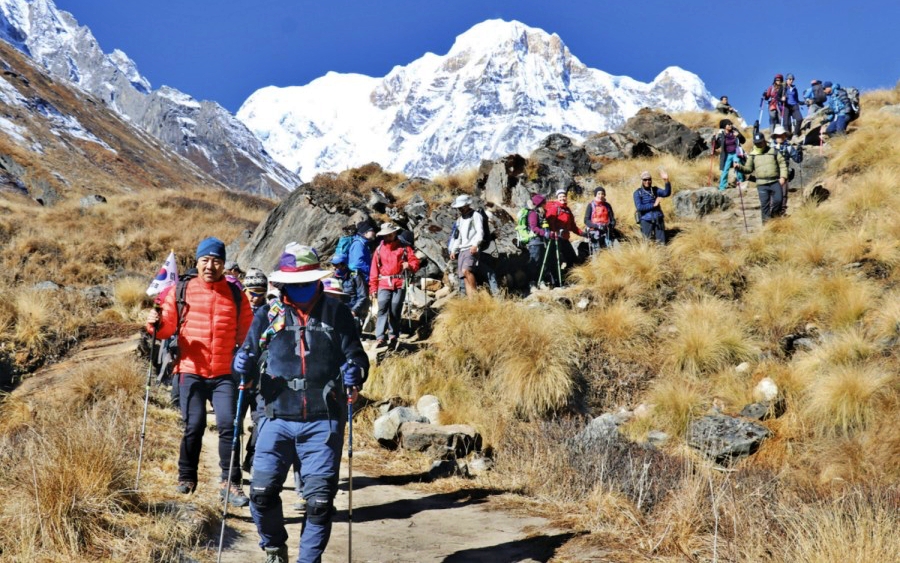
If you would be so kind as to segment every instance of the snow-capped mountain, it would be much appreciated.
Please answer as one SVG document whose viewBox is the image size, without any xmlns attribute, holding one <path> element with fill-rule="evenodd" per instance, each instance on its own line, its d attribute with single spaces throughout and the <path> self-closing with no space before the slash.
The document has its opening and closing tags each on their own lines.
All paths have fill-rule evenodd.
<svg viewBox="0 0 900 563">
<path fill-rule="evenodd" d="M 158 138 L 202 169 L 231 187 L 270 196 L 283 194 L 299 185 L 299 179 L 269 156 L 257 138 L 239 121 L 221 106 L 213 102 L 195 100 L 188 95 L 165 86 L 157 90 L 139 73 L 136 64 L 124 53 L 118 50 L 105 54 L 88 28 L 79 25 L 71 14 L 57 9 L 51 0 L 0 0 L 0 37 L 44 67 L 54 76 L 67 80 L 100 100 L 128 121 Z"/>
<path fill-rule="evenodd" d="M 713 109 L 713 97 L 698 76 L 674 66 L 664 70 L 649 84 L 587 67 L 571 54 L 559 36 L 514 21 L 488 20 L 459 35 L 449 52 L 442 56 L 429 53 L 406 66 L 394 68 L 386 77 L 377 78 L 354 74 L 329 73 L 302 87 L 265 87 L 251 95 L 236 114 L 257 136 L 275 159 L 307 180 L 318 172 L 337 171 L 374 161 L 388 169 L 412 175 L 431 176 L 477 166 L 481 160 L 516 152 L 528 155 L 547 134 L 557 132 L 581 140 L 596 132 L 615 130 L 644 106 L 675 112 Z"/>
</svg>

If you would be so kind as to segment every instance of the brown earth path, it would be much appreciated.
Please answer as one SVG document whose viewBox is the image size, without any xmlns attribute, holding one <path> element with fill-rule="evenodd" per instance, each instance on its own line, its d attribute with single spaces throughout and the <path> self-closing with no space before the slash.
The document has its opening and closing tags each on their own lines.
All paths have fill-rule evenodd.
<svg viewBox="0 0 900 563">
<path fill-rule="evenodd" d="M 552 529 L 544 518 L 522 516 L 492 508 L 491 496 L 497 492 L 480 489 L 469 489 L 446 493 L 428 493 L 415 490 L 403 484 L 418 479 L 418 473 L 407 478 L 367 476 L 354 469 L 353 486 L 352 558 L 348 558 L 348 468 L 345 448 L 338 495 L 335 500 L 336 514 L 331 538 L 323 559 L 324 563 L 352 562 L 379 563 L 481 562 L 488 563 L 517 562 L 548 562 L 556 550 L 574 534 Z M 258 536 L 248 508 L 230 508 L 222 557 L 224 563 L 262 562 L 266 558 L 258 545 Z M 294 491 L 293 478 L 289 476 L 281 495 L 289 538 L 289 561 L 294 561 L 297 555 L 302 518 L 293 508 L 297 498 Z M 207 432 L 204 439 L 201 474 L 218 475 L 215 432 Z M 220 526 L 217 522 L 214 537 L 210 538 L 209 549 L 213 561 L 217 549 Z M 364 456 L 367 452 L 354 450 L 354 460 Z"/>
</svg>

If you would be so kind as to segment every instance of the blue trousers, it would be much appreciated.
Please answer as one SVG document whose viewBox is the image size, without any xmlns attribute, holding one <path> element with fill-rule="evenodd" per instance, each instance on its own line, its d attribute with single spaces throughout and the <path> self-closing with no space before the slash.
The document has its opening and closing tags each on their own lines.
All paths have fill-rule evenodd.
<svg viewBox="0 0 900 563">
<path fill-rule="evenodd" d="M 736 153 L 731 153 L 726 155 L 724 166 L 721 172 L 718 189 L 721 191 L 726 189 L 727 185 L 728 173 L 732 167 L 734 162 L 739 160 Z M 738 182 L 743 181 L 743 173 L 736 171 L 736 178 Z"/>
<path fill-rule="evenodd" d="M 251 486 L 250 509 L 260 537 L 260 548 L 279 547 L 287 544 L 288 536 L 284 523 L 282 504 L 279 494 L 290 467 L 298 459 L 303 483 L 303 496 L 307 501 L 307 512 L 302 528 L 298 563 L 319 563 L 329 540 L 332 526 L 333 501 L 337 488 L 345 422 L 343 418 L 297 422 L 262 417 L 260 423 L 253 465 L 254 469 Z"/>
<path fill-rule="evenodd" d="M 829 135 L 840 134 L 845 133 L 849 120 L 848 116 L 841 114 L 836 117 L 827 127 L 825 133 Z"/>
</svg>

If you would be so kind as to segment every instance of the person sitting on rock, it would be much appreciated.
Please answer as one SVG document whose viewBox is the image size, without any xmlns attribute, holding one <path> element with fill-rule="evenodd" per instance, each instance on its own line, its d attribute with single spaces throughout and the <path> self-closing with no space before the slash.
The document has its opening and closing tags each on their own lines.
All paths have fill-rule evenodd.
<svg viewBox="0 0 900 563">
<path fill-rule="evenodd" d="M 722 114 L 727 115 L 734 115 L 738 119 L 740 119 L 740 115 L 734 107 L 730 105 L 728 100 L 728 96 L 723 95 L 720 99 L 716 106 L 716 111 Z"/>
<path fill-rule="evenodd" d="M 831 111 L 831 121 L 824 132 L 827 135 L 841 135 L 845 133 L 850 120 L 851 107 L 849 98 L 845 90 L 841 88 L 839 84 L 832 84 L 832 82 L 827 81 L 823 83 L 824 93 L 828 95 L 826 105 Z"/>
<path fill-rule="evenodd" d="M 741 146 L 746 140 L 740 131 L 734 128 L 732 121 L 729 119 L 722 119 L 719 124 L 720 130 L 714 141 L 714 146 L 719 155 L 720 178 L 718 187 L 719 191 L 724 191 L 728 184 L 728 174 L 732 167 L 733 163 L 741 157 L 743 152 Z M 738 182 L 743 182 L 743 174 L 736 172 L 736 178 Z"/>
</svg>

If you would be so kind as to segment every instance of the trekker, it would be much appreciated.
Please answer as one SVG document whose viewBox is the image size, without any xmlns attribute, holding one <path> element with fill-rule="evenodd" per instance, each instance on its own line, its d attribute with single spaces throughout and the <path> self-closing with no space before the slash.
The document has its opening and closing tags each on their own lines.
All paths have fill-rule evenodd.
<svg viewBox="0 0 900 563">
<path fill-rule="evenodd" d="M 258 421 L 260 415 L 256 407 L 257 403 L 258 389 L 251 385 L 245 385 L 245 398 L 242 404 L 239 419 L 242 427 L 247 412 L 249 409 L 252 426 L 249 438 L 246 443 L 244 460 L 241 467 L 244 472 L 250 472 L 252 468 L 252 463 L 257 435 Z M 253 314 L 267 303 L 267 297 L 268 279 L 261 269 L 251 268 L 247 272 L 244 278 L 244 290 L 251 308 Z"/>
<path fill-rule="evenodd" d="M 373 253 L 372 261 L 370 267 L 369 294 L 376 300 L 378 311 L 376 323 L 376 347 L 390 346 L 396 347 L 400 333 L 401 314 L 406 292 L 405 277 L 418 271 L 420 263 L 412 248 L 402 244 L 397 238 L 400 228 L 392 222 L 385 222 L 376 236 L 382 237 L 382 241 Z"/>
<path fill-rule="evenodd" d="M 262 411 L 250 491 L 251 513 L 269 562 L 288 563 L 287 535 L 280 493 L 290 466 L 299 460 L 306 511 L 303 519 L 298 561 L 305 563 L 320 562 L 330 537 L 347 413 L 347 393 L 355 400 L 366 378 L 369 362 L 361 344 L 355 322 L 348 307 L 339 300 L 325 297 L 321 280 L 330 273 L 321 268 L 318 256 L 312 248 L 290 242 L 281 256 L 276 270 L 268 276 L 272 283 L 281 285 L 281 298 L 257 312 L 243 345 L 234 360 L 234 372 L 259 381 Z M 267 353 L 265 373 L 260 375 L 256 359 Z"/>
<path fill-rule="evenodd" d="M 567 190 L 562 188 L 556 191 L 556 201 L 550 202 L 546 205 L 546 214 L 550 231 L 556 234 L 560 258 L 566 265 L 565 269 L 571 268 L 579 262 L 577 255 L 570 241 L 571 232 L 583 237 L 585 233 L 575 223 L 574 214 L 567 205 Z"/>
<path fill-rule="evenodd" d="M 760 202 L 760 207 L 762 222 L 766 224 L 771 218 L 780 216 L 783 212 L 783 198 L 788 172 L 787 165 L 782 154 L 772 149 L 767 143 L 764 134 L 759 133 L 754 136 L 754 148 L 749 155 L 746 164 L 734 163 L 734 167 L 746 174 L 755 176 Z"/>
<path fill-rule="evenodd" d="M 794 82 L 794 74 L 787 74 L 782 98 L 783 114 L 783 126 L 786 131 L 793 132 L 793 136 L 799 136 L 801 125 L 803 118 L 800 108 L 800 96 Z"/>
<path fill-rule="evenodd" d="M 455 235 L 451 239 L 449 246 L 450 260 L 457 260 L 457 275 L 461 283 L 465 285 L 466 295 L 470 298 L 474 297 L 477 284 L 475 274 L 478 267 L 480 253 L 480 246 L 484 238 L 484 225 L 479 214 L 472 209 L 472 201 L 470 196 L 464 194 L 457 197 L 451 207 L 458 210 L 459 216 L 455 223 Z"/>
<path fill-rule="evenodd" d="M 740 115 L 734 107 L 730 105 L 728 100 L 728 96 L 723 95 L 720 99 L 716 106 L 716 111 L 725 115 L 734 115 L 736 119 L 740 119 Z"/>
<path fill-rule="evenodd" d="M 840 85 L 827 81 L 823 83 L 824 92 L 828 97 L 826 105 L 831 111 L 831 121 L 824 132 L 827 135 L 841 135 L 845 133 L 850 120 L 851 104 L 846 92 Z"/>
<path fill-rule="evenodd" d="M 545 272 L 550 272 L 551 284 L 555 285 L 556 261 L 555 256 L 551 258 L 546 254 L 551 235 L 545 215 L 545 209 L 546 197 L 541 194 L 533 194 L 530 199 L 531 205 L 526 218 L 527 228 L 530 235 L 526 244 L 529 253 L 528 268 L 529 289 L 536 289 L 544 280 L 538 279 L 540 275 L 540 270 L 543 264 Z M 547 256 L 546 263 L 543 259 Z"/>
<path fill-rule="evenodd" d="M 606 191 L 601 185 L 594 189 L 594 198 L 586 207 L 584 218 L 585 227 L 588 231 L 591 255 L 596 254 L 602 248 L 611 246 L 611 235 L 616 223 L 615 216 L 612 207 L 606 200 Z"/>
<path fill-rule="evenodd" d="M 164 339 L 177 334 L 180 353 L 174 368 L 180 383 L 180 403 L 184 428 L 178 463 L 178 493 L 189 494 L 195 490 L 198 482 L 198 469 L 203 437 L 206 426 L 206 403 L 213 402 L 219 438 L 218 450 L 221 472 L 221 497 L 226 495 L 226 487 L 230 487 L 229 500 L 233 506 L 246 506 L 248 502 L 241 489 L 241 467 L 230 467 L 236 404 L 236 385 L 231 376 L 231 364 L 235 350 L 245 338 L 253 315 L 248 300 L 242 292 L 235 292 L 224 274 L 225 246 L 221 240 L 210 237 L 200 242 L 196 251 L 198 277 L 183 281 L 183 302 L 180 320 L 177 300 L 182 298 L 178 287 L 168 294 L 160 312 L 152 309 L 148 315 L 146 330 L 151 331 L 158 322 L 157 338 Z"/>
<path fill-rule="evenodd" d="M 808 114 L 816 112 L 824 108 L 824 106 L 827 101 L 827 95 L 824 91 L 823 83 L 817 79 L 812 79 L 810 88 L 805 93 L 805 100 L 804 100 L 808 107 Z"/>
<path fill-rule="evenodd" d="M 794 177 L 794 170 L 790 166 L 790 162 L 793 161 L 799 164 L 803 159 L 802 146 L 795 146 L 789 143 L 787 139 L 788 133 L 782 126 L 776 126 L 775 131 L 770 144 L 772 149 L 781 154 L 788 168 L 787 180 L 783 186 L 783 191 L 782 214 L 787 208 L 789 186 Z"/>
<path fill-rule="evenodd" d="M 660 175 L 665 184 L 662 190 L 652 185 L 652 176 L 649 171 L 642 171 L 641 176 L 641 186 L 633 194 L 634 203 L 639 219 L 642 234 L 645 238 L 656 241 L 661 244 L 666 244 L 664 215 L 660 206 L 662 198 L 668 197 L 673 193 L 668 174 L 662 170 Z"/>
<path fill-rule="evenodd" d="M 720 130 L 714 141 L 715 150 L 719 152 L 720 179 L 718 187 L 719 191 L 723 191 L 727 188 L 728 182 L 728 173 L 732 168 L 732 164 L 742 156 L 743 150 L 741 146 L 746 140 L 740 131 L 735 129 L 731 120 L 724 119 L 719 122 Z M 739 184 L 744 180 L 743 176 L 740 172 L 736 172 L 736 179 Z"/>
<path fill-rule="evenodd" d="M 783 78 L 783 74 L 776 74 L 772 83 L 763 93 L 762 98 L 768 101 L 769 121 L 769 126 L 770 134 L 774 129 L 775 125 L 782 121 L 784 91 Z"/>
<path fill-rule="evenodd" d="M 364 321 L 369 311 L 370 303 L 368 296 L 369 277 L 372 259 L 372 242 L 375 238 L 375 229 L 369 221 L 362 221 L 357 224 L 357 229 L 349 248 L 347 266 L 350 272 L 351 287 L 344 286 L 344 290 L 349 296 L 349 306 L 361 330 Z"/>
<path fill-rule="evenodd" d="M 239 265 L 236 261 L 229 261 L 225 263 L 225 269 L 224 273 L 227 280 L 233 283 L 236 283 L 242 291 L 244 287 L 241 281 L 244 274 Z"/>
</svg>

